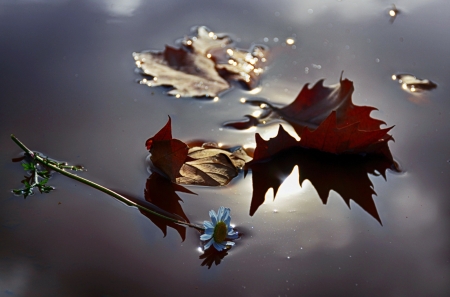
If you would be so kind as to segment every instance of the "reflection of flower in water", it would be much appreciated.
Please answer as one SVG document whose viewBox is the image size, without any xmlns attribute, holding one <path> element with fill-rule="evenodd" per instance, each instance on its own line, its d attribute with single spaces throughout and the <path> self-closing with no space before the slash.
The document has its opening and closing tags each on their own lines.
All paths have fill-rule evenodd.
<svg viewBox="0 0 450 297">
<path fill-rule="evenodd" d="M 218 251 L 214 249 L 207 249 L 203 254 L 199 256 L 199 259 L 204 259 L 201 265 L 202 266 L 208 266 L 208 269 L 210 269 L 214 262 L 215 265 L 219 265 L 224 257 L 228 255 L 228 251 L 229 250 L 225 249 L 221 251 Z"/>
<path fill-rule="evenodd" d="M 217 251 L 221 251 L 227 247 L 225 246 L 233 246 L 234 242 L 230 241 L 226 241 L 226 239 L 238 239 L 238 234 L 230 225 L 231 218 L 230 215 L 230 209 L 220 206 L 217 215 L 213 209 L 209 213 L 212 222 L 204 221 L 205 233 L 200 236 L 201 241 L 209 241 L 205 244 L 204 249 L 206 250 L 212 245 Z"/>
</svg>

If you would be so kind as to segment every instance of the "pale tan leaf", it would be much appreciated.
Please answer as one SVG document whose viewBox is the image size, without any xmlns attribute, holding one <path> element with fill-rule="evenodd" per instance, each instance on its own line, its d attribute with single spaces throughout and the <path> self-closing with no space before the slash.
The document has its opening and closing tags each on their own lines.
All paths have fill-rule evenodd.
<svg viewBox="0 0 450 297">
<path fill-rule="evenodd" d="M 177 178 L 176 181 L 179 184 L 201 185 L 206 186 L 222 186 L 228 184 L 231 179 L 238 175 L 238 170 L 228 156 L 220 152 L 219 154 L 187 162 L 181 167 L 180 172 L 181 177 Z"/>
<path fill-rule="evenodd" d="M 215 97 L 220 93 L 228 89 L 230 84 L 220 76 L 215 69 L 215 65 L 213 61 L 205 56 L 191 53 L 183 50 L 167 46 L 164 52 L 151 52 L 133 53 L 136 64 L 145 74 L 153 77 L 153 79 L 145 79 L 141 80 L 141 84 L 145 84 L 149 86 L 173 86 L 174 89 L 169 91 L 168 94 L 180 97 Z"/>
</svg>

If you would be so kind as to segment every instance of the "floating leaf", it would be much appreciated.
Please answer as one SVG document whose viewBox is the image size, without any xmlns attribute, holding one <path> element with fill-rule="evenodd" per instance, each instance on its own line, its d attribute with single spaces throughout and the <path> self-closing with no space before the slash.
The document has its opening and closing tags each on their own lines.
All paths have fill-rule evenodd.
<svg viewBox="0 0 450 297">
<path fill-rule="evenodd" d="M 148 139 L 145 146 L 150 150 L 152 164 L 156 169 L 164 174 L 171 181 L 179 184 L 213 186 L 222 186 L 227 184 L 238 174 L 238 170 L 242 168 L 251 159 L 242 148 L 236 150 L 231 152 L 209 144 L 204 147 L 194 147 L 189 149 L 185 143 L 177 139 L 172 139 L 171 126 L 170 116 L 168 123 L 153 137 Z"/>
<path fill-rule="evenodd" d="M 246 103 L 257 105 L 266 110 L 259 118 L 253 117 L 251 121 L 258 120 L 258 125 L 280 118 L 290 123 L 301 139 L 299 143 L 281 127 L 277 136 L 273 139 L 266 142 L 256 133 L 256 146 L 254 159 L 259 160 L 270 156 L 284 149 L 297 146 L 315 149 L 326 152 L 337 154 L 345 153 L 350 154 L 368 153 L 383 154 L 392 159 L 387 143 L 393 137 L 387 132 L 392 128 L 379 129 L 384 122 L 370 117 L 370 112 L 377 109 L 367 106 L 357 106 L 352 103 L 353 83 L 348 79 L 340 80 L 340 84 L 330 87 L 323 87 L 323 79 L 309 89 L 307 83 L 303 88 L 295 100 L 285 107 L 279 108 L 268 102 L 259 100 L 250 101 Z M 227 124 L 233 128 L 236 124 Z M 241 125 L 246 122 L 237 122 Z"/>
<path fill-rule="evenodd" d="M 434 89 L 438 86 L 433 82 L 427 79 L 420 79 L 413 75 L 407 74 L 394 74 L 393 76 L 392 74 L 392 79 L 398 81 L 399 84 L 401 84 L 403 90 L 413 93 L 421 92 Z"/>
<path fill-rule="evenodd" d="M 140 82 L 149 86 L 173 86 L 174 89 L 170 90 L 167 94 L 179 97 L 214 97 L 226 90 L 230 87 L 227 81 L 220 76 L 215 69 L 215 65 L 213 61 L 202 55 L 194 54 L 181 49 L 177 49 L 166 45 L 165 51 L 161 52 L 152 52 L 132 53 L 138 67 L 142 69 L 143 73 L 154 77 L 150 80 L 144 79 Z"/>
<path fill-rule="evenodd" d="M 166 47 L 164 51 L 150 51 L 133 54 L 137 67 L 141 69 L 144 75 L 150 75 L 152 79 L 144 79 L 139 83 L 151 86 L 170 86 L 174 88 L 167 93 L 179 97 L 215 97 L 231 87 L 225 79 L 244 81 L 249 88 L 255 87 L 258 83 L 259 78 L 263 72 L 267 59 L 267 48 L 263 46 L 253 46 L 250 51 L 241 50 L 231 46 L 232 39 L 224 35 L 220 36 L 200 25 L 197 29 L 197 37 L 186 37 L 182 42 L 183 48 Z"/>
<path fill-rule="evenodd" d="M 261 45 L 254 45 L 249 51 L 238 49 L 227 49 L 226 62 L 218 63 L 216 67 L 221 75 L 229 80 L 234 80 L 243 82 L 249 89 L 255 88 L 258 84 L 259 78 L 264 72 L 267 62 L 267 56 L 268 48 Z"/>
</svg>

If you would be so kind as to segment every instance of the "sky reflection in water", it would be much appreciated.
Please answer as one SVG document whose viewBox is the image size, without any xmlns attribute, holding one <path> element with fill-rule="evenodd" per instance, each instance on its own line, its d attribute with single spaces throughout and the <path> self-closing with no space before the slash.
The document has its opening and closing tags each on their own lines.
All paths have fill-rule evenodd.
<svg viewBox="0 0 450 297">
<path fill-rule="evenodd" d="M 3 105 L 0 111 L 0 126 L 5 135 L 1 140 L 2 188 L 4 192 L 0 207 L 0 289 L 0 295 L 95 296 L 125 294 L 139 297 L 147 294 L 192 295 L 212 291 L 234 296 L 297 295 L 398 296 L 450 296 L 448 186 L 450 145 L 444 134 L 450 129 L 448 90 L 445 78 L 450 77 L 450 65 L 446 58 L 450 42 L 447 37 L 449 1 L 405 1 L 395 3 L 401 12 L 393 24 L 389 24 L 390 1 L 330 1 L 274 1 L 210 3 L 205 1 L 124 2 L 36 1 L 10 1 L 0 3 L 1 58 Z M 206 138 L 232 145 L 252 143 L 255 133 L 231 131 L 218 128 L 233 115 L 251 114 L 252 108 L 239 103 L 239 98 L 254 96 L 237 88 L 221 96 L 219 101 L 208 103 L 166 97 L 161 89 L 149 89 L 138 85 L 131 52 L 149 49 L 160 49 L 184 34 L 194 25 L 205 25 L 219 32 L 229 32 L 238 36 L 242 43 L 261 42 L 279 51 L 262 82 L 261 91 L 256 95 L 281 103 L 290 103 L 305 83 L 325 78 L 325 84 L 334 83 L 342 70 L 355 83 L 354 104 L 376 106 L 379 110 L 373 114 L 393 126 L 395 142 L 388 145 L 406 172 L 401 175 L 387 174 L 387 181 L 380 177 L 369 176 L 377 195 L 373 198 L 383 226 L 351 201 L 351 211 L 339 194 L 332 191 L 325 206 L 308 180 L 299 189 L 297 177 L 292 174 L 280 188 L 275 200 L 269 195 L 251 218 L 252 176 L 238 177 L 229 187 L 218 189 L 191 187 L 198 195 L 180 194 L 183 211 L 192 222 L 202 222 L 210 209 L 223 205 L 231 208 L 237 230 L 244 230 L 244 236 L 218 266 L 204 267 L 196 249 L 199 245 L 198 232 L 187 230 L 184 243 L 176 230 L 168 228 L 166 237 L 138 211 L 57 175 L 52 181 L 58 189 L 53 193 L 18 199 L 9 193 L 24 172 L 9 160 L 19 152 L 7 135 L 14 133 L 32 147 L 55 158 L 86 166 L 88 170 L 83 176 L 142 198 L 147 177 L 144 141 L 166 123 L 168 113 L 173 119 L 174 135 L 184 141 Z M 390 76 L 396 73 L 410 73 L 436 82 L 439 87 L 425 94 L 427 101 L 417 106 Z M 295 48 L 280 45 L 289 37 L 296 37 Z M 295 192 L 288 191 L 290 179 L 295 179 Z M 271 126 L 259 131 L 266 140 Z"/>
</svg>

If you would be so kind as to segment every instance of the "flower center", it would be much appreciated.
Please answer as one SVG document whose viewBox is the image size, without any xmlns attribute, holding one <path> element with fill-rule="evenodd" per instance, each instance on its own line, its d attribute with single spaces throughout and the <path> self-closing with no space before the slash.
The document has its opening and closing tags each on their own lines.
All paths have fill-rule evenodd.
<svg viewBox="0 0 450 297">
<path fill-rule="evenodd" d="M 213 237 L 215 242 L 220 243 L 224 241 L 226 239 L 227 235 L 227 231 L 228 229 L 226 224 L 222 221 L 221 221 L 217 223 L 214 229 Z"/>
</svg>

